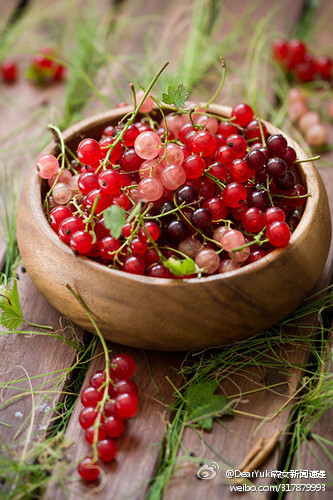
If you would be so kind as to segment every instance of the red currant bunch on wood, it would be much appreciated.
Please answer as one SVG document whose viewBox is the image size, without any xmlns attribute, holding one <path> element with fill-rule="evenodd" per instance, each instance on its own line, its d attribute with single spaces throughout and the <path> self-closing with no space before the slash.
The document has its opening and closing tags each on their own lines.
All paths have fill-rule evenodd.
<svg viewBox="0 0 333 500">
<path fill-rule="evenodd" d="M 119 354 L 110 360 L 110 366 L 103 371 L 97 371 L 90 377 L 89 384 L 81 393 L 80 397 L 83 408 L 79 415 L 79 424 L 84 431 L 86 440 L 93 448 L 93 456 L 84 458 L 78 465 L 78 471 L 81 477 L 87 482 L 94 481 L 98 478 L 100 471 L 98 460 L 107 463 L 113 460 L 117 453 L 117 447 L 115 439 L 121 436 L 125 430 L 125 420 L 134 416 L 138 409 L 138 387 L 131 379 L 135 372 L 136 366 L 134 359 L 126 354 Z"/>
</svg>

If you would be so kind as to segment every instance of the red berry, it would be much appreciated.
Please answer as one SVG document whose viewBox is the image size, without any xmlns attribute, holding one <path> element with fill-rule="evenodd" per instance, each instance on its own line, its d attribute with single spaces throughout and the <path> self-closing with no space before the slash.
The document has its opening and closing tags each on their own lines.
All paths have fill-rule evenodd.
<svg viewBox="0 0 333 500">
<path fill-rule="evenodd" d="M 94 426 L 92 426 L 87 429 L 86 428 L 85 434 L 86 440 L 89 444 L 93 444 L 94 440 L 95 430 Z M 100 426 L 98 430 L 98 441 L 100 441 L 106 438 L 106 432 L 104 426 L 105 425 L 101 426 Z"/>
<path fill-rule="evenodd" d="M 79 176 L 78 182 L 78 186 L 81 192 L 85 195 L 89 194 L 92 190 L 96 189 L 99 187 L 98 182 L 98 176 L 96 173 L 92 172 L 86 171 Z"/>
<path fill-rule="evenodd" d="M 226 205 L 233 208 L 238 207 L 246 202 L 247 194 L 246 187 L 245 189 L 244 185 L 236 182 L 232 182 L 225 187 L 223 191 L 223 200 Z"/>
<path fill-rule="evenodd" d="M 71 237 L 70 242 L 71 249 L 81 254 L 86 254 L 90 252 L 93 246 L 93 239 L 92 235 L 88 232 L 84 230 L 79 230 L 74 233 Z"/>
<path fill-rule="evenodd" d="M 103 160 L 107 156 L 110 163 L 113 164 L 117 162 L 122 154 L 123 150 L 123 148 L 121 142 L 118 142 L 114 147 L 113 144 L 116 140 L 112 137 L 106 136 L 108 137 L 105 137 L 99 141 L 99 145 L 101 149 L 101 157 Z M 112 151 L 109 153 L 110 149 Z"/>
<path fill-rule="evenodd" d="M 274 42 L 272 47 L 273 57 L 276 61 L 280 62 L 284 62 L 287 59 L 288 55 L 288 44 L 286 40 L 282 39 L 279 39 Z"/>
<path fill-rule="evenodd" d="M 84 429 L 91 427 L 94 423 L 97 417 L 97 412 L 96 412 L 94 407 L 86 407 L 80 412 L 79 416 L 79 420 L 80 426 Z"/>
<path fill-rule="evenodd" d="M 126 147 L 133 147 L 135 142 L 136 137 L 140 134 L 140 132 L 138 128 L 133 124 L 130 124 L 126 132 L 124 133 L 123 140 Z"/>
<path fill-rule="evenodd" d="M 72 216 L 72 213 L 70 209 L 66 206 L 58 206 L 54 208 L 53 208 L 50 213 L 50 219 L 52 228 L 56 231 L 58 231 L 59 227 L 59 226 L 63 220 L 67 218 Z"/>
<path fill-rule="evenodd" d="M 258 233 L 264 226 L 264 221 L 262 212 L 258 208 L 254 207 L 250 207 L 245 210 L 242 215 L 241 220 L 242 225 L 245 230 L 251 233 Z"/>
<path fill-rule="evenodd" d="M 233 107 L 231 114 L 232 117 L 235 117 L 234 123 L 241 126 L 242 127 L 246 127 L 253 119 L 254 113 L 252 109 L 249 105 L 242 103 L 240 103 Z"/>
<path fill-rule="evenodd" d="M 204 161 L 203 158 L 197 155 L 192 155 L 190 156 L 189 156 L 183 161 L 182 166 L 184 169 L 186 173 L 187 178 L 192 179 L 193 179 L 197 178 L 201 176 L 206 166 Z"/>
<path fill-rule="evenodd" d="M 84 225 L 82 221 L 82 220 L 72 216 L 65 219 L 60 223 L 58 233 L 60 238 L 65 242 L 69 244 L 72 235 L 76 232 L 84 229 Z"/>
<path fill-rule="evenodd" d="M 91 386 L 97 389 L 105 382 L 105 376 L 103 371 L 96 371 L 91 377 L 89 381 L 90 386 Z"/>
<path fill-rule="evenodd" d="M 236 157 L 235 153 L 232 148 L 227 145 L 223 146 L 217 150 L 216 155 L 216 160 L 226 167 L 230 166 Z"/>
<path fill-rule="evenodd" d="M 77 151 L 77 156 L 81 163 L 88 165 L 94 165 L 98 163 L 101 158 L 102 153 L 101 148 L 99 144 L 95 139 L 88 138 L 81 141 L 78 146 Z"/>
<path fill-rule="evenodd" d="M 96 464 L 91 457 L 85 457 L 78 465 L 78 472 L 79 474 L 82 478 L 83 479 L 88 482 L 92 482 L 96 480 L 99 476 L 100 472 L 100 469 Z"/>
<path fill-rule="evenodd" d="M 99 441 L 97 445 L 98 455 L 101 460 L 107 463 L 114 459 L 116 455 L 117 451 L 117 447 L 114 441 L 108 438 L 105 439 L 101 441 Z"/>
<path fill-rule="evenodd" d="M 141 256 L 144 255 L 147 249 L 147 243 L 140 238 L 138 237 L 134 237 L 131 242 L 130 244 L 130 248 L 132 251 L 134 253 Z"/>
<path fill-rule="evenodd" d="M 263 215 L 265 227 L 277 221 L 282 222 L 286 221 L 285 220 L 285 214 L 282 209 L 281 209 L 277 207 L 271 207 L 267 209 L 266 209 Z"/>
<path fill-rule="evenodd" d="M 110 416 L 105 420 L 104 425 L 105 432 L 108 437 L 113 438 L 119 437 L 124 431 L 125 429 L 125 425 L 123 421 L 123 420 L 116 416 Z"/>
<path fill-rule="evenodd" d="M 15 82 L 17 78 L 18 74 L 18 69 L 17 65 L 13 60 L 9 59 L 5 60 L 1 63 L 1 75 L 4 82 L 11 83 Z"/>
<path fill-rule="evenodd" d="M 117 239 L 111 236 L 106 236 L 106 237 L 99 241 L 99 250 L 102 257 L 106 260 L 113 260 L 117 251 L 120 247 L 121 246 L 121 242 Z"/>
<path fill-rule="evenodd" d="M 145 261 L 140 257 L 133 255 L 126 258 L 123 265 L 123 271 L 132 274 L 136 274 L 143 275 L 145 272 Z"/>
<path fill-rule="evenodd" d="M 138 397 L 134 394 L 123 393 L 115 398 L 115 408 L 118 414 L 122 419 L 126 419 L 134 416 L 137 412 Z"/>
<path fill-rule="evenodd" d="M 149 221 L 145 224 L 145 229 L 142 227 L 140 228 L 139 233 L 140 239 L 144 241 L 148 241 L 148 237 L 146 233 L 146 231 L 147 231 L 153 241 L 156 242 L 160 236 L 160 231 L 159 227 L 156 223 Z"/>
<path fill-rule="evenodd" d="M 207 131 L 203 130 L 204 131 L 197 132 L 191 143 L 191 149 L 194 154 L 200 155 L 204 157 L 212 155 L 215 151 L 216 147 L 216 140 L 213 134 Z"/>
<path fill-rule="evenodd" d="M 97 198 L 99 199 L 98 200 L 95 207 L 95 214 L 98 214 L 102 212 L 111 205 L 111 197 L 100 189 L 94 189 L 87 195 L 86 200 L 86 206 L 92 208 L 96 199 Z"/>
<path fill-rule="evenodd" d="M 226 138 L 231 135 L 236 134 L 238 133 L 238 129 L 237 126 L 233 125 L 232 122 L 231 122 L 224 121 L 219 124 L 217 133 L 220 135 L 221 135 Z"/>
<path fill-rule="evenodd" d="M 236 158 L 242 158 L 245 154 L 247 150 L 247 142 L 245 138 L 240 135 L 236 134 L 232 135 L 227 138 L 227 143 L 229 147 L 231 147 Z"/>
<path fill-rule="evenodd" d="M 134 374 L 136 369 L 136 365 L 134 359 L 129 355 L 122 353 L 112 358 L 111 363 L 110 370 L 110 374 L 112 378 L 121 379 L 127 379 L 131 378 Z"/>
<path fill-rule="evenodd" d="M 96 407 L 97 403 L 101 400 L 103 395 L 102 391 L 98 391 L 95 387 L 89 386 L 82 391 L 80 398 L 83 405 L 83 406 L 88 407 Z"/>
<path fill-rule="evenodd" d="M 267 227 L 267 236 L 271 244 L 275 247 L 283 247 L 287 245 L 290 239 L 290 230 L 288 224 L 285 222 L 276 221 L 271 224 Z"/>
<path fill-rule="evenodd" d="M 98 183 L 100 188 L 102 192 L 107 194 L 114 195 L 118 193 L 122 187 L 122 183 L 121 174 L 117 171 L 111 170 L 107 170 L 103 172 L 98 176 Z"/>
</svg>

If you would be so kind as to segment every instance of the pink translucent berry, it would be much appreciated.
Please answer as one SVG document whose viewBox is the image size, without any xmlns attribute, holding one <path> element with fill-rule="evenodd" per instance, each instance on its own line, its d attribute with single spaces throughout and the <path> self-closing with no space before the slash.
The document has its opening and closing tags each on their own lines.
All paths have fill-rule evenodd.
<svg viewBox="0 0 333 500">
<path fill-rule="evenodd" d="M 250 248 L 248 247 L 246 247 L 239 251 L 233 252 L 232 251 L 228 252 L 229 257 L 233 260 L 237 262 L 243 262 L 247 260 L 250 254 Z"/>
<path fill-rule="evenodd" d="M 60 175 L 57 182 L 62 182 L 68 184 L 70 184 L 71 178 L 73 177 L 71 172 L 67 169 L 65 169 Z M 48 183 L 50 187 L 52 186 L 60 170 L 59 168 L 57 174 L 53 175 L 52 177 L 48 179 Z"/>
<path fill-rule="evenodd" d="M 222 273 L 232 271 L 239 268 L 240 267 L 238 262 L 234 260 L 228 259 L 224 259 L 226 260 L 221 260 L 219 268 L 219 272 Z"/>
<path fill-rule="evenodd" d="M 200 269 L 203 269 L 205 273 L 209 274 L 213 274 L 219 267 L 220 263 L 220 259 L 217 253 L 212 249 L 202 249 L 196 254 L 195 258 L 195 262 Z"/>
<path fill-rule="evenodd" d="M 155 132 L 147 131 L 140 134 L 136 139 L 134 145 L 134 149 L 136 153 L 140 158 L 147 159 L 151 159 L 157 156 L 160 151 L 161 145 L 161 139 Z"/>
<path fill-rule="evenodd" d="M 206 128 L 205 129 L 215 135 L 218 129 L 218 123 L 217 119 L 213 117 L 209 117 L 205 115 L 197 115 L 195 119 L 195 123 L 199 125 L 201 125 Z"/>
<path fill-rule="evenodd" d="M 150 96 L 147 96 L 140 108 L 140 112 L 143 113 L 147 113 L 151 112 L 154 106 L 154 102 Z M 145 93 L 144 91 L 140 90 L 137 92 L 136 93 L 136 98 L 137 104 L 139 104 L 143 97 Z"/>
<path fill-rule="evenodd" d="M 245 240 L 244 236 L 240 231 L 236 230 L 232 230 L 226 231 L 221 237 L 220 241 L 223 248 L 228 252 L 234 249 L 242 246 L 245 244 Z"/>
<path fill-rule="evenodd" d="M 184 169 L 179 165 L 170 165 L 162 171 L 161 176 L 161 181 L 163 185 L 166 189 L 173 190 L 177 189 L 180 186 L 186 181 L 186 174 Z"/>
<path fill-rule="evenodd" d="M 54 201 L 58 204 L 60 205 L 64 205 L 68 203 L 72 196 L 72 192 L 71 188 L 68 184 L 61 182 L 55 185 L 52 192 Z"/>
<path fill-rule="evenodd" d="M 172 143 L 169 143 L 166 148 L 166 152 L 164 147 L 162 152 L 161 150 L 160 156 L 166 155 L 163 161 L 165 165 L 181 165 L 184 159 L 184 153 L 181 147 L 176 144 Z"/>
<path fill-rule="evenodd" d="M 183 117 L 180 115 L 169 115 L 166 117 L 167 127 L 168 125 L 168 130 L 173 133 L 176 138 L 178 138 L 179 131 L 180 129 L 184 124 L 185 123 Z M 164 126 L 164 120 L 161 121 L 161 126 Z"/>
<path fill-rule="evenodd" d="M 213 239 L 218 242 L 220 243 L 222 235 L 227 231 L 228 231 L 228 228 L 224 226 L 220 226 L 216 228 L 213 234 Z"/>
<path fill-rule="evenodd" d="M 57 174 L 59 167 L 59 163 L 57 159 L 54 155 L 50 154 L 44 154 L 40 156 L 39 156 L 36 162 L 36 166 L 37 172 L 40 177 L 44 179 L 49 179 L 53 176 Z"/>
<path fill-rule="evenodd" d="M 154 171 L 157 166 L 159 165 L 157 159 L 150 159 L 152 160 L 147 160 L 142 163 L 139 169 L 139 175 L 141 179 L 143 179 L 149 177 L 154 176 L 158 177 L 158 175 L 154 175 Z"/>
<path fill-rule="evenodd" d="M 155 201 L 159 199 L 163 193 L 163 186 L 160 181 L 152 177 L 147 178 L 140 181 L 137 188 L 139 199 L 149 202 L 150 201 Z"/>
</svg>

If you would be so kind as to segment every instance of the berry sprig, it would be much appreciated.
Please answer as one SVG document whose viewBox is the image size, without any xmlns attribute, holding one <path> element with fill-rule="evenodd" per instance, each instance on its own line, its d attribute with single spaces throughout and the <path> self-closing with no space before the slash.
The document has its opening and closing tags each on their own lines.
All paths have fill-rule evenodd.
<svg viewBox="0 0 333 500">
<path fill-rule="evenodd" d="M 168 63 L 165 63 L 145 91 L 133 92 L 136 107 L 116 127 L 109 125 L 103 130 L 101 138 L 85 138 L 78 145 L 76 167 L 65 155 L 65 148 L 59 129 L 51 128 L 57 134 L 61 151 L 58 158 L 39 158 L 36 165 L 40 176 L 53 180 L 45 198 L 47 202 L 45 208 L 53 228 L 62 240 L 70 245 L 75 254 L 82 254 L 110 267 L 130 273 L 166 278 L 190 277 L 222 273 L 248 264 L 263 257 L 274 248 L 286 246 L 302 214 L 302 208 L 309 194 L 298 180 L 296 152 L 281 134 L 269 135 L 265 125 L 247 104 L 241 103 L 233 107 L 230 118 L 216 118 L 203 105 L 186 102 L 187 94 L 182 85 L 169 86 L 168 93 L 161 94 L 167 105 L 150 94 L 153 85 Z M 74 175 L 65 167 L 70 165 Z M 222 80 L 225 76 L 224 66 Z"/>
<path fill-rule="evenodd" d="M 278 39 L 273 44 L 272 51 L 274 59 L 287 71 L 289 75 L 298 81 L 304 83 L 319 79 L 327 81 L 331 80 L 332 76 L 333 62 L 331 58 L 326 56 L 315 56 L 310 53 L 305 43 L 298 39 L 293 39 L 289 41 L 282 39 Z"/>
<path fill-rule="evenodd" d="M 100 474 L 100 468 L 98 460 L 107 463 L 113 460 L 117 453 L 117 446 L 114 439 L 120 437 L 125 430 L 125 420 L 136 415 L 138 402 L 138 387 L 131 379 L 135 373 L 136 367 L 134 359 L 126 354 L 118 354 L 110 360 L 108 347 L 91 313 L 80 296 L 70 285 L 66 284 L 67 288 L 80 304 L 89 318 L 101 342 L 105 358 L 105 369 L 94 372 L 89 381 L 89 385 L 82 391 L 80 397 L 83 408 L 79 415 L 79 424 L 85 432 L 86 441 L 92 445 L 92 456 L 84 457 L 78 465 L 78 472 L 83 479 L 88 482 L 96 481 Z"/>
</svg>

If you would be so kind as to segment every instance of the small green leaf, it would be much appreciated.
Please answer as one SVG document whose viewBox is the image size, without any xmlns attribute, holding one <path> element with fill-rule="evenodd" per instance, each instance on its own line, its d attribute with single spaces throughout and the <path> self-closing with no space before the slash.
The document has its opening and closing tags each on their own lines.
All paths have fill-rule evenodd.
<svg viewBox="0 0 333 500">
<path fill-rule="evenodd" d="M 173 257 L 170 257 L 169 259 L 163 262 L 163 265 L 168 269 L 174 274 L 177 276 L 182 276 L 190 274 L 193 274 L 196 270 L 196 265 L 194 261 L 188 257 L 189 258 L 183 259 L 177 259 Z"/>
<path fill-rule="evenodd" d="M 185 392 L 185 397 L 189 413 L 189 418 L 205 430 L 211 430 L 213 421 L 213 418 L 225 414 L 232 415 L 232 409 L 226 405 L 228 405 L 228 401 L 226 397 L 222 395 L 218 395 L 214 394 L 218 386 L 217 381 L 210 381 L 191 385 Z"/>
<path fill-rule="evenodd" d="M 166 104 L 174 105 L 177 107 L 183 107 L 188 97 L 189 93 L 190 92 L 186 91 L 185 86 L 182 84 L 177 85 L 173 83 L 169 85 L 167 93 L 162 92 L 162 101 Z"/>
<path fill-rule="evenodd" d="M 17 284 L 17 280 L 14 279 L 12 289 L 4 285 L 0 285 L 0 308 L 2 312 L 0 319 L 0 324 L 6 328 L 12 330 L 16 330 L 20 324 L 24 321 L 20 304 L 18 293 Z"/>
<path fill-rule="evenodd" d="M 112 205 L 112 206 L 108 208 L 103 212 L 104 222 L 106 228 L 110 230 L 110 235 L 117 239 L 120 237 L 122 229 L 126 221 L 126 213 L 123 208 L 116 205 Z"/>
</svg>

